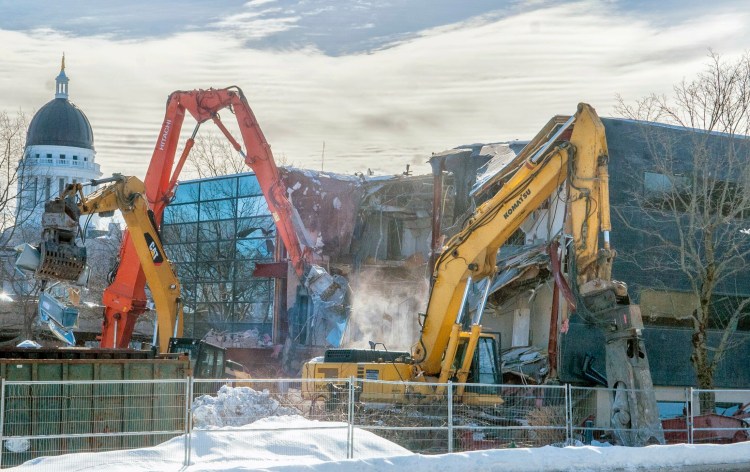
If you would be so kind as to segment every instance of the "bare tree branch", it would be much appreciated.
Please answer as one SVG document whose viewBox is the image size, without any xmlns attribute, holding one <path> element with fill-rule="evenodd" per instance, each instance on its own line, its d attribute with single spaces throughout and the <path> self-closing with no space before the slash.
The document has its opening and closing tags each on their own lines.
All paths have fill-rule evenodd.
<svg viewBox="0 0 750 472">
<path fill-rule="evenodd" d="M 695 301 L 690 317 L 693 329 L 693 352 L 691 357 L 701 388 L 713 388 L 713 376 L 721 359 L 732 346 L 732 335 L 748 316 L 750 300 L 747 288 L 740 288 L 736 280 L 745 273 L 750 254 L 750 140 L 745 136 L 750 130 L 750 57 L 746 54 L 734 61 L 727 61 L 711 50 L 706 68 L 692 80 L 685 80 L 674 86 L 672 99 L 652 94 L 629 105 L 618 96 L 617 112 L 625 117 L 643 122 L 642 135 L 648 150 L 651 182 L 645 182 L 644 169 L 634 170 L 641 174 L 646 188 L 633 190 L 630 201 L 638 210 L 631 219 L 621 211 L 620 216 L 629 229 L 640 232 L 649 242 L 648 246 L 626 257 L 643 269 L 659 270 L 663 276 L 681 274 Z M 647 123 L 654 121 L 693 129 L 690 135 L 670 133 L 667 128 Z M 708 329 L 721 329 L 720 342 L 709 345 Z"/>
</svg>

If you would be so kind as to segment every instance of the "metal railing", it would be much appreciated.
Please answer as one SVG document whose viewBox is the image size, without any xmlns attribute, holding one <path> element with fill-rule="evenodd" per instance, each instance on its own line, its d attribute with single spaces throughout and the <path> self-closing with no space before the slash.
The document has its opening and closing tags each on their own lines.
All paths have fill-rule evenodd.
<svg viewBox="0 0 750 472">
<path fill-rule="evenodd" d="M 239 437 L 253 447 L 272 449 L 283 455 L 294 456 L 304 450 L 322 460 L 378 457 L 416 452 L 432 454 L 483 449 L 552 445 L 614 443 L 628 430 L 613 431 L 609 425 L 608 399 L 615 393 L 608 389 L 562 385 L 443 384 L 394 382 L 360 379 L 289 379 L 213 380 L 188 378 L 173 380 L 101 381 L 0 381 L 0 466 L 10 467 L 38 457 L 81 452 L 100 452 L 123 455 L 130 449 L 152 446 L 171 440 L 170 451 L 179 450 L 182 456 L 173 458 L 176 470 L 202 457 L 204 440 L 210 440 L 213 454 L 225 447 L 228 455 Z M 732 442 L 747 440 L 748 429 L 739 406 L 750 403 L 750 390 L 713 390 L 684 389 L 685 416 L 664 421 L 666 442 Z M 728 398 L 737 405 L 734 416 L 699 415 L 698 406 L 703 399 Z M 76 456 L 76 461 L 97 460 L 94 455 Z M 315 446 L 306 449 L 305 440 L 314 438 Z M 295 441 L 289 441 L 289 432 L 295 432 Z"/>
<path fill-rule="evenodd" d="M 36 166 L 53 164 L 57 166 L 78 167 L 84 169 L 95 169 L 97 165 L 95 162 L 80 159 L 76 160 L 67 158 L 66 159 L 52 158 L 47 158 L 31 159 L 27 158 L 25 162 L 25 166 Z"/>
</svg>

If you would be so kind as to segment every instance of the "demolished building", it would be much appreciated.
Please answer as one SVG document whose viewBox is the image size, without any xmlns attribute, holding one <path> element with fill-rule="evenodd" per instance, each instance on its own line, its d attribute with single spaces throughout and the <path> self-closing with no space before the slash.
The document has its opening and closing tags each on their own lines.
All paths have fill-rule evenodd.
<svg viewBox="0 0 750 472">
<path fill-rule="evenodd" d="M 390 348 L 408 348 L 417 333 L 416 313 L 423 308 L 427 292 L 427 262 L 430 256 L 433 192 L 431 175 L 414 176 L 407 173 L 393 176 L 345 175 L 286 167 L 281 173 L 303 233 L 299 236 L 316 251 L 316 258 L 333 275 L 347 277 L 354 293 L 352 311 L 358 315 L 345 323 L 321 314 L 289 265 L 253 173 L 181 182 L 174 200 L 165 213 L 163 229 L 166 250 L 175 264 L 182 283 L 187 316 L 185 325 L 186 335 L 197 337 L 209 336 L 212 341 L 231 349 L 253 349 L 252 353 L 233 352 L 233 358 L 244 360 L 252 366 L 271 362 L 271 355 L 283 359 L 276 363 L 288 374 L 295 374 L 302 362 L 332 346 L 365 344 L 374 339 Z M 443 209 L 451 215 L 452 203 Z"/>
<path fill-rule="evenodd" d="M 605 371 L 604 335 L 601 330 L 575 315 L 568 318 L 567 303 L 556 296 L 550 271 L 551 261 L 545 249 L 549 241 L 564 231 L 564 195 L 558 195 L 532 214 L 498 254 L 498 274 L 493 281 L 483 320 L 483 331 L 497 333 L 503 354 L 503 382 L 537 383 L 552 380 L 575 384 L 606 384 Z M 645 327 L 643 333 L 660 410 L 679 409 L 684 387 L 696 385 L 695 371 L 690 363 L 693 331 L 689 320 L 693 305 L 686 281 L 672 273 L 642 270 L 635 259 L 654 244 L 636 227 L 649 220 L 639 213 L 648 210 L 633 204 L 633 195 L 654 195 L 664 187 L 666 179 L 653 165 L 653 150 L 644 140 L 644 132 L 657 133 L 662 142 L 679 143 L 676 152 L 685 162 L 682 166 L 687 169 L 691 160 L 690 137 L 694 130 L 619 119 L 602 119 L 606 129 L 608 143 L 612 220 L 611 244 L 620 254 L 614 261 L 613 276 L 629 283 L 631 298 L 641 305 Z M 719 388 L 746 388 L 750 383 L 750 373 L 740 365 L 750 352 L 750 328 L 746 318 L 732 335 L 732 351 L 719 362 L 715 383 Z M 516 151 L 497 154 L 474 179 L 470 172 L 465 172 L 475 204 L 485 201 L 503 181 L 506 172 L 514 167 Z M 741 270 L 732 280 L 717 290 L 716 299 L 746 298 L 750 296 L 748 273 Z M 707 148 L 719 154 L 728 136 L 708 136 Z M 717 343 L 722 333 L 717 330 L 709 333 L 710 342 Z M 734 402 L 731 393 L 719 396 L 718 401 Z M 723 175 L 717 170 L 715 178 L 730 180 L 736 176 Z M 656 230 L 668 237 L 674 237 L 665 226 Z M 593 399 L 597 404 L 606 405 L 605 399 Z M 472 169 L 475 163 L 466 163 Z M 745 140 L 737 138 L 739 145 Z"/>
<path fill-rule="evenodd" d="M 346 323 L 320 318 L 287 262 L 260 194 L 239 190 L 232 194 L 233 203 L 219 203 L 215 189 L 228 187 L 223 179 L 243 179 L 238 187 L 256 188 L 252 173 L 182 183 L 164 221 L 167 248 L 178 267 L 186 292 L 186 307 L 194 311 L 197 323 L 190 336 L 204 336 L 209 330 L 230 348 L 250 348 L 263 350 L 246 356 L 248 364 L 263 364 L 276 354 L 286 374 L 295 374 L 301 363 L 331 346 L 368 347 L 368 341 L 383 343 L 389 349 L 408 349 L 417 337 L 419 314 L 424 312 L 429 284 L 430 257 L 439 251 L 443 240 L 455 234 L 476 206 L 494 192 L 526 142 L 466 145 L 431 156 L 433 175 L 346 175 L 291 168 L 281 169 L 287 192 L 306 234 L 301 235 L 330 272 L 347 278 L 354 293 L 351 319 Z M 535 212 L 498 253 L 499 272 L 491 288 L 483 323 L 485 331 L 495 332 L 504 356 L 505 381 L 540 382 L 552 376 L 566 382 L 596 382 L 604 370 L 603 344 L 592 328 L 574 317 L 567 321 L 563 305 L 553 320 L 553 289 L 546 243 L 563 230 L 564 206 L 552 201 Z M 630 283 L 635 301 L 642 303 L 647 326 L 644 335 L 656 386 L 692 385 L 693 376 L 687 352 L 682 354 L 679 368 L 674 368 L 674 353 L 689 348 L 690 329 L 675 322 L 680 316 L 657 307 L 653 274 L 644 276 L 625 258 L 616 258 L 614 275 Z M 626 253 L 637 239 L 619 219 L 622 211 L 629 211 L 628 191 L 643 184 L 650 171 L 637 123 L 604 118 L 611 156 L 611 188 L 614 226 L 611 243 L 619 250 Z M 187 250 L 217 246 L 212 253 L 222 255 L 201 263 L 181 246 L 188 236 Z M 741 376 L 721 376 L 718 386 L 747 386 L 750 381 Z M 189 284 L 211 284 L 208 300 Z M 206 201 L 194 192 L 205 185 L 214 198 Z M 672 347 L 669 355 L 649 346 L 663 346 L 666 339 Z M 228 312 L 220 304 L 237 303 L 241 309 Z M 733 369 L 734 356 L 725 359 L 721 369 Z M 221 215 L 211 219 L 194 213 L 206 210 Z M 207 268 L 208 261 L 221 266 L 224 271 Z M 179 204 L 194 205 L 180 212 Z M 670 130 L 678 135 L 689 130 Z M 191 277 L 189 266 L 197 268 Z M 186 223 L 190 213 L 195 221 Z"/>
</svg>

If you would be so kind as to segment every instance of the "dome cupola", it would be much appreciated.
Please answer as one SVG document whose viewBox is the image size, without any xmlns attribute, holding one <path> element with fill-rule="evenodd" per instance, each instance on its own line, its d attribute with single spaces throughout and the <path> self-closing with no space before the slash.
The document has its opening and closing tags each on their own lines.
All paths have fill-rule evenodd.
<svg viewBox="0 0 750 472">
<path fill-rule="evenodd" d="M 47 145 L 69 146 L 94 150 L 93 132 L 88 119 L 84 113 L 68 99 L 68 84 L 69 80 L 65 73 L 65 60 L 63 55 L 60 73 L 56 78 L 56 89 L 55 98 L 46 104 L 36 113 L 32 119 L 27 133 L 26 146 Z"/>
</svg>

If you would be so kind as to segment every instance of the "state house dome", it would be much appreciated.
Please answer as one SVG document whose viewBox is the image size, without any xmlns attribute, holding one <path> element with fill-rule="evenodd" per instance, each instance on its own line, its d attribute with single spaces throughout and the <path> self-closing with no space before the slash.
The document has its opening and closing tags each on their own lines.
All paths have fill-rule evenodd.
<svg viewBox="0 0 750 472">
<path fill-rule="evenodd" d="M 68 99 L 68 86 L 69 80 L 65 73 L 65 64 L 63 55 L 60 73 L 56 78 L 56 89 L 55 98 L 46 104 L 34 115 L 27 132 L 26 147 L 38 145 L 52 145 L 82 148 L 94 150 L 94 143 L 93 132 L 89 121 L 83 112 Z"/>
<path fill-rule="evenodd" d="M 66 98 L 56 98 L 43 106 L 34 116 L 30 124 L 27 134 L 26 146 L 41 145 L 54 145 L 84 148 L 94 150 L 94 143 L 93 132 L 89 121 L 83 112 Z"/>
</svg>

